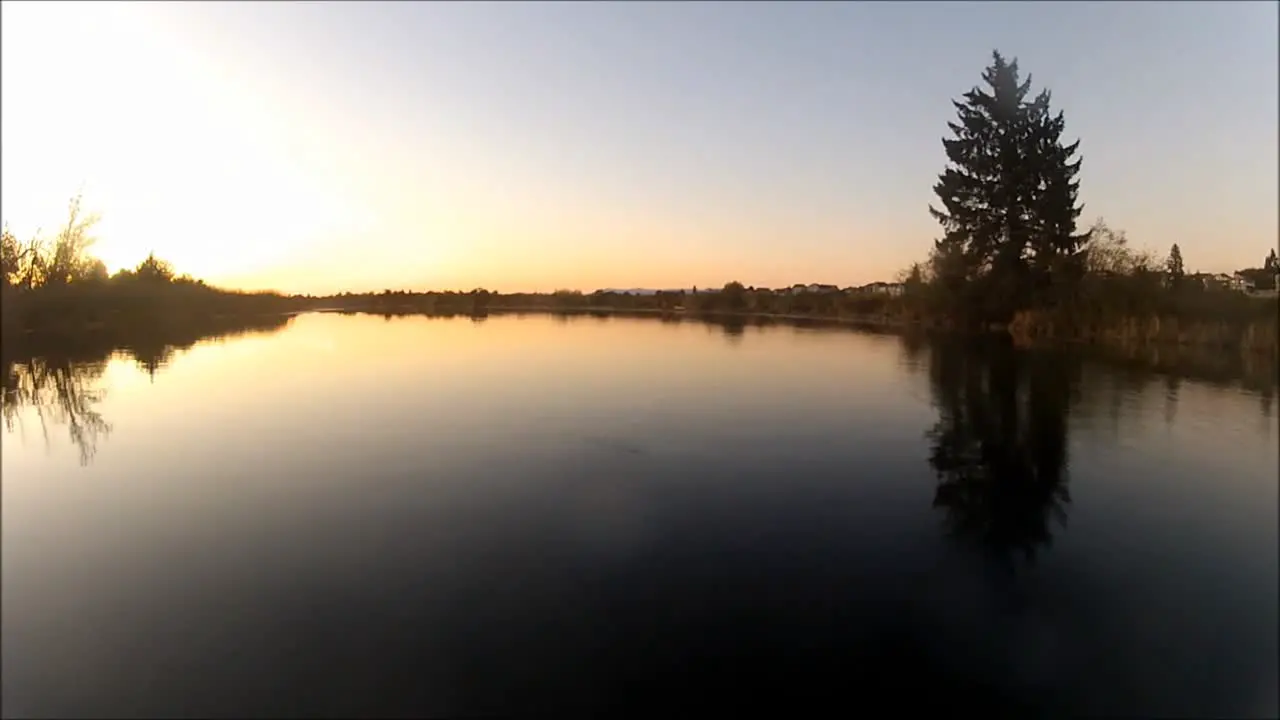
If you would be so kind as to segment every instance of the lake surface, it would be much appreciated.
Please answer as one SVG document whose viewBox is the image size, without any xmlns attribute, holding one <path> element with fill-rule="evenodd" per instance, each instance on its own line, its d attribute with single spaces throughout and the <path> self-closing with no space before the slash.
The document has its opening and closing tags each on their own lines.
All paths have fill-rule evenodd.
<svg viewBox="0 0 1280 720">
<path fill-rule="evenodd" d="M 479 319 L 306 314 L 264 333 L 94 357 L 88 350 L 6 361 L 3 449 L 3 706 L 5 717 L 449 715 L 546 711 L 758 708 L 767 701 L 814 709 L 822 700 L 871 711 L 939 708 L 1181 716 L 1277 716 L 1278 424 L 1272 383 L 1149 368 L 1059 352 L 1014 350 L 1006 345 L 828 329 L 526 315 Z"/>
</svg>

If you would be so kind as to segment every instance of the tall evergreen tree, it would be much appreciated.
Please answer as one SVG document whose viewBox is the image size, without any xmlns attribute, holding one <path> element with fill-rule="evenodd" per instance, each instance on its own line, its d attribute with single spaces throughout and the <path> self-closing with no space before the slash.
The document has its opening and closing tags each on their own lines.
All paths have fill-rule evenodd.
<svg viewBox="0 0 1280 720">
<path fill-rule="evenodd" d="M 1083 258 L 1080 254 L 1090 232 L 1077 234 L 1077 223 L 1084 206 L 1078 203 L 1079 185 L 1078 175 L 1082 162 L 1076 155 L 1080 140 L 1064 145 L 1062 139 L 1065 122 L 1061 109 L 1055 114 L 1050 113 L 1051 92 L 1046 89 L 1041 92 L 1028 108 L 1030 118 L 1028 131 L 1033 150 L 1026 156 L 1036 169 L 1035 195 L 1032 204 L 1031 266 L 1041 293 L 1048 292 L 1047 285 L 1075 282 L 1083 268 Z"/>
<path fill-rule="evenodd" d="M 1178 287 L 1181 283 L 1185 274 L 1182 255 L 1178 244 L 1174 243 L 1171 248 L 1170 253 L 1166 262 L 1166 271 L 1170 286 L 1174 288 Z"/>
<path fill-rule="evenodd" d="M 1280 271 L 1280 261 L 1277 257 L 1276 250 L 1272 248 L 1264 262 L 1264 269 L 1274 271 Z"/>
<path fill-rule="evenodd" d="M 1064 259 L 1074 259 L 1085 237 L 1074 232 L 1082 207 L 1077 205 L 1079 160 L 1072 160 L 1079 144 L 1062 145 L 1063 115 L 1050 113 L 1050 95 L 1047 90 L 1028 100 L 1032 79 L 1021 80 L 1016 59 L 1007 62 L 997 50 L 982 77 L 987 89 L 976 87 L 954 102 L 959 121 L 947 123 L 954 137 L 942 140 L 949 164 L 934 187 L 943 209 L 929 208 L 945 235 L 935 243 L 936 273 L 945 287 L 964 287 L 961 300 L 986 319 L 1006 319 L 1017 309 L 1046 300 L 1044 287 Z"/>
</svg>

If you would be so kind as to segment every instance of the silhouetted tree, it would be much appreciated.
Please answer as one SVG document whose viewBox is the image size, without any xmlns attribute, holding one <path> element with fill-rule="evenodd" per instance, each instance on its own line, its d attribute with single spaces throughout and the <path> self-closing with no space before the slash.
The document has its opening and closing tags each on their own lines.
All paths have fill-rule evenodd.
<svg viewBox="0 0 1280 720">
<path fill-rule="evenodd" d="M 1277 257 L 1276 251 L 1273 247 L 1269 252 L 1264 262 L 1264 269 L 1274 272 L 1280 271 L 1280 261 Z"/>
<path fill-rule="evenodd" d="M 725 309 L 731 311 L 738 312 L 744 310 L 746 306 L 745 293 L 745 289 L 741 282 L 735 281 L 724 284 L 721 294 L 721 300 Z"/>
<path fill-rule="evenodd" d="M 1180 248 L 1177 243 L 1173 243 L 1169 255 L 1166 262 L 1166 273 L 1171 288 L 1179 288 L 1185 275 L 1183 260 Z"/>
<path fill-rule="evenodd" d="M 88 233 L 100 218 L 93 214 L 86 215 L 82 213 L 81 196 L 75 196 L 69 203 L 67 220 L 54 242 L 47 267 L 46 284 L 62 285 L 86 278 L 93 270 L 94 259 L 88 255 L 87 250 L 97 240 Z"/>
<path fill-rule="evenodd" d="M 8 287 L 16 283 L 16 279 L 18 275 L 22 249 L 21 244 L 18 240 L 9 230 L 6 225 L 0 233 L 0 287 Z"/>
<path fill-rule="evenodd" d="M 944 286 L 961 293 L 960 298 L 987 319 L 1007 319 L 1015 310 L 1048 297 L 1047 285 L 1057 277 L 1072 277 L 1070 264 L 1086 236 L 1075 234 L 1076 222 L 1082 208 L 1077 205 L 1079 160 L 1071 161 L 1079 143 L 1062 145 L 1063 113 L 1049 114 L 1050 93 L 1046 90 L 1029 100 L 1030 78 L 1021 81 L 1016 59 L 1008 62 L 997 51 L 982 78 L 990 91 L 975 87 L 954 104 L 960 121 L 947 123 L 954 137 L 942 140 L 949 164 L 933 189 L 944 209 L 929 208 L 945 233 L 935 244 L 935 274 Z"/>
<path fill-rule="evenodd" d="M 913 290 L 921 286 L 924 281 L 923 271 L 920 263 L 913 263 L 910 267 L 903 281 L 903 283 L 907 290 Z"/>
<path fill-rule="evenodd" d="M 1135 249 L 1130 246 L 1124 230 L 1114 230 L 1108 226 L 1104 219 L 1100 218 L 1095 221 L 1088 234 L 1089 238 L 1083 248 L 1083 253 L 1086 273 L 1098 275 L 1129 275 L 1156 268 L 1156 258 L 1149 252 Z"/>
<path fill-rule="evenodd" d="M 147 282 L 160 282 L 167 283 L 172 281 L 174 277 L 174 271 L 169 263 L 156 257 L 153 253 L 149 253 L 147 257 L 138 265 L 133 274 L 137 279 Z"/>
<path fill-rule="evenodd" d="M 26 243 L 19 241 L 6 227 L 0 237 L 0 262 L 3 266 L 5 286 L 30 290 L 44 285 L 48 276 L 48 255 L 46 245 L 40 238 L 38 233 Z"/>
</svg>

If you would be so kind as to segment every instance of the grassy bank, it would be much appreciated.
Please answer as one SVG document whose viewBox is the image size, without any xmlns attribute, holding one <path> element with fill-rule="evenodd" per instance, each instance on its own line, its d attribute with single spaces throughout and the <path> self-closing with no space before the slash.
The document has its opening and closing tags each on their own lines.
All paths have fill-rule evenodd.
<svg viewBox="0 0 1280 720">
<path fill-rule="evenodd" d="M 1063 325 L 1047 314 L 1028 311 L 1017 314 L 1008 331 L 1018 340 L 1038 340 L 1051 339 L 1087 342 L 1121 346 L 1140 345 L 1159 345 L 1192 346 L 1217 349 L 1234 348 L 1253 353 L 1275 353 L 1277 346 L 1277 327 L 1275 318 L 1250 321 L 1226 320 L 1198 320 L 1166 315 L 1116 318 L 1107 322 L 1084 325 Z"/>
<path fill-rule="evenodd" d="M 1280 383 L 1275 357 L 1261 353 L 1203 346 L 1162 343 L 1124 345 L 1099 345 L 1092 349 L 1098 358 L 1115 367 L 1125 367 L 1141 373 L 1155 373 L 1170 377 L 1191 379 L 1223 387 L 1234 386 L 1271 394 Z"/>
<path fill-rule="evenodd" d="M 1070 308 L 1065 311 L 1032 310 L 1016 313 L 1009 325 L 1009 332 L 1019 341 L 1067 340 L 1121 347 L 1150 345 L 1187 346 L 1208 349 L 1237 349 L 1244 352 L 1275 356 L 1280 345 L 1280 305 L 1275 297 L 1251 297 L 1237 292 L 1206 293 L 1168 294 L 1129 309 L 1123 305 L 1095 306 L 1086 309 Z"/>
</svg>

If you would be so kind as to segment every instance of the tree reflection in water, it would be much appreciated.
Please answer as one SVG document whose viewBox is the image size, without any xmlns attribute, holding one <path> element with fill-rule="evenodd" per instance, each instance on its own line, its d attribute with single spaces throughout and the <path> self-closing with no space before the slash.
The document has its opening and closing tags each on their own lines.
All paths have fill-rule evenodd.
<svg viewBox="0 0 1280 720">
<path fill-rule="evenodd" d="M 929 461 L 939 480 L 932 505 L 944 511 L 948 528 L 954 537 L 982 548 L 1011 570 L 1019 554 L 1032 563 L 1040 546 L 1051 546 L 1053 521 L 1065 527 L 1071 497 L 1068 489 L 1067 426 L 1068 409 L 1078 376 L 1078 366 L 1065 354 L 1017 352 L 1006 343 L 941 341 L 931 346 L 930 380 L 939 419 L 928 435 L 932 445 Z"/>
<path fill-rule="evenodd" d="M 74 362 L 68 358 L 39 357 L 5 363 L 0 408 L 7 432 L 25 432 L 21 414 L 22 408 L 33 408 L 47 446 L 50 442 L 49 424 L 66 425 L 71 442 L 79 449 L 81 465 L 87 465 L 94 456 L 99 438 L 109 433 L 112 428 L 95 408 L 105 395 L 105 390 L 100 387 L 100 379 L 107 365 L 106 358 L 95 362 Z"/>
<path fill-rule="evenodd" d="M 112 428 L 96 407 L 106 395 L 102 376 L 112 356 L 122 352 L 133 358 L 152 379 L 177 353 L 203 341 L 257 333 L 272 333 L 285 328 L 292 319 L 291 314 L 244 318 L 217 316 L 203 318 L 201 322 L 161 330 L 136 328 L 128 332 L 106 335 L 87 334 L 76 338 L 40 342 L 24 336 L 5 337 L 0 347 L 0 413 L 7 433 L 25 434 L 23 410 L 30 409 L 38 419 L 45 442 L 50 444 L 50 425 L 65 425 L 71 442 L 79 449 L 81 465 L 88 465 L 96 453 L 98 441 L 108 435 Z"/>
</svg>

